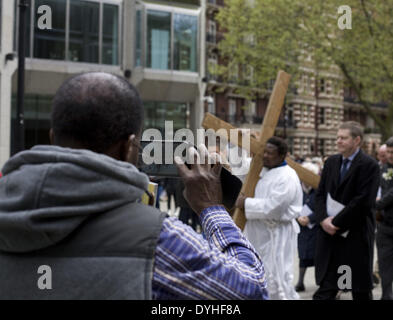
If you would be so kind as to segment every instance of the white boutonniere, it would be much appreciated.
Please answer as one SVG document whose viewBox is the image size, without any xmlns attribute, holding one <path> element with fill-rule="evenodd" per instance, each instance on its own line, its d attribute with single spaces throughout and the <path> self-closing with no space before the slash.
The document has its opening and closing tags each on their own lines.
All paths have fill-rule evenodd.
<svg viewBox="0 0 393 320">
<path fill-rule="evenodd" d="M 389 168 L 386 172 L 382 174 L 383 179 L 387 180 L 388 181 L 392 179 L 393 177 L 393 168 Z"/>
</svg>

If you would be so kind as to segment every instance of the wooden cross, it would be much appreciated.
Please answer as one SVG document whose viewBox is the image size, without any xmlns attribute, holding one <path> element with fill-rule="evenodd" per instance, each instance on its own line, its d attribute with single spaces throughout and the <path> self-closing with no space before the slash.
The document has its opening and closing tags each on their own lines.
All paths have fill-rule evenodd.
<svg viewBox="0 0 393 320">
<path fill-rule="evenodd" d="M 268 139 L 273 136 L 284 103 L 284 99 L 289 85 L 290 75 L 283 71 L 279 71 L 269 102 L 260 131 L 260 136 L 259 140 L 249 137 L 250 141 L 250 146 L 249 151 L 254 154 L 248 174 L 244 182 L 241 192 L 247 197 L 253 197 L 255 192 L 256 185 L 259 179 L 259 175 L 263 167 L 263 155 L 265 146 Z M 316 189 L 319 183 L 320 177 L 312 172 L 304 168 L 287 156 L 286 160 L 288 164 L 298 173 L 299 179 Z M 223 138 L 230 137 L 230 129 L 238 129 L 209 113 L 207 113 L 202 124 L 205 129 L 214 129 L 220 135 L 219 129 L 226 129 L 227 136 Z M 244 210 L 236 208 L 233 218 L 238 227 L 243 230 L 245 225 L 246 220 Z M 239 131 L 237 140 L 232 142 L 242 147 L 242 141 L 241 137 L 242 133 Z"/>
</svg>

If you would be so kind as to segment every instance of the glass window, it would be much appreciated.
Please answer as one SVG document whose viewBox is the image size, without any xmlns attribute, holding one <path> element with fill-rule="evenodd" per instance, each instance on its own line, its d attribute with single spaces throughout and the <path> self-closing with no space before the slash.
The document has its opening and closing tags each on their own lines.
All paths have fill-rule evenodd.
<svg viewBox="0 0 393 320">
<path fill-rule="evenodd" d="M 324 91 L 325 93 L 325 79 L 320 79 L 319 82 L 319 91 L 323 93 Z"/>
<path fill-rule="evenodd" d="M 99 3 L 77 0 L 75 0 L 70 2 L 70 22 L 69 45 L 69 60 L 79 62 L 99 63 Z"/>
<path fill-rule="evenodd" d="M 102 64 L 117 65 L 119 62 L 119 50 L 118 52 L 119 44 L 119 11 L 118 6 L 114 5 L 104 4 L 103 9 L 103 37 L 102 60 Z"/>
<path fill-rule="evenodd" d="M 215 97 L 213 96 L 209 102 L 208 100 L 208 112 L 212 114 L 215 114 L 216 110 L 215 105 Z"/>
<path fill-rule="evenodd" d="M 229 102 L 229 109 L 228 107 L 229 116 L 234 116 L 236 113 L 236 100 L 230 99 Z"/>
<path fill-rule="evenodd" d="M 174 70 L 197 72 L 197 28 L 198 22 L 196 16 L 178 14 L 174 14 Z"/>
<path fill-rule="evenodd" d="M 319 124 L 325 124 L 325 110 L 324 108 L 320 108 L 319 111 Z"/>
<path fill-rule="evenodd" d="M 25 130 L 25 148 L 29 149 L 34 146 L 40 144 L 49 144 L 49 132 L 51 125 L 50 126 L 51 109 L 53 97 L 51 96 L 38 95 L 26 94 L 24 102 Z M 17 123 L 16 116 L 16 95 L 13 95 L 12 100 L 12 111 L 11 132 L 15 132 Z M 16 147 L 14 138 L 16 137 L 12 133 L 11 138 L 11 153 L 15 155 Z"/>
<path fill-rule="evenodd" d="M 66 1 L 62 0 L 35 0 L 35 12 L 37 12 L 39 6 L 44 5 L 48 5 L 52 10 L 52 29 L 46 29 L 42 30 L 37 27 L 38 18 L 35 24 L 34 47 L 34 58 L 39 58 L 46 59 L 65 60 L 65 32 L 66 10 Z"/>
<path fill-rule="evenodd" d="M 141 66 L 142 64 L 141 57 L 142 59 L 142 28 L 141 30 L 142 25 L 141 14 L 141 10 L 137 10 L 136 15 L 136 35 L 135 42 L 136 40 L 135 46 L 136 50 L 135 55 L 135 66 Z"/>
<path fill-rule="evenodd" d="M 173 121 L 174 126 L 174 130 L 178 130 L 182 128 L 187 128 L 188 118 L 188 108 L 187 104 L 183 103 L 159 102 L 144 102 L 145 116 L 144 128 L 154 128 L 158 129 L 164 133 L 165 125 L 165 121 Z"/>
<path fill-rule="evenodd" d="M 147 19 L 147 68 L 160 69 L 167 70 L 171 68 L 170 62 L 171 60 L 171 13 L 152 10 L 148 10 Z"/>
<path fill-rule="evenodd" d="M 119 9 L 119 5 L 104 3 L 101 6 L 102 1 L 72 0 L 68 1 L 64 0 L 35 0 L 35 9 L 27 15 L 29 20 L 27 26 L 29 26 L 30 16 L 33 13 L 35 17 L 39 6 L 44 5 L 48 5 L 52 10 L 52 30 L 40 30 L 36 24 L 34 31 L 34 58 L 65 60 L 76 62 L 100 63 L 112 65 L 119 65 L 120 55 L 119 43 L 120 35 L 119 24 L 120 18 Z M 66 46 L 66 26 L 69 25 L 69 39 Z M 29 46 L 27 46 L 27 56 L 29 56 Z M 69 16 L 68 24 L 66 22 L 66 16 Z M 27 42 L 30 38 L 30 34 L 27 34 Z M 64 51 L 68 48 L 67 55 Z M 67 8 L 69 11 L 67 15 Z"/>
</svg>

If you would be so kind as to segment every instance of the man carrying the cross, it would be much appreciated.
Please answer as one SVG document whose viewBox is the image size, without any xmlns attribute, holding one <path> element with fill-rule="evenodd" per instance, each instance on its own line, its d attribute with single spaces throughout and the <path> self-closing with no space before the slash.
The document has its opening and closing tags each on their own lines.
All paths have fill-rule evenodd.
<svg viewBox="0 0 393 320">
<path fill-rule="evenodd" d="M 286 143 L 283 139 L 276 137 L 269 138 L 264 150 L 263 161 L 264 167 L 260 174 L 260 179 L 256 187 L 254 199 L 240 195 L 235 206 L 244 210 L 247 221 L 244 230 L 244 234 L 254 246 L 260 255 L 264 263 L 267 274 L 268 291 L 271 299 L 281 300 L 290 299 L 300 299 L 293 286 L 293 263 L 297 242 L 297 234 L 299 230 L 296 220 L 302 209 L 302 200 L 303 194 L 299 179 L 295 171 L 287 165 L 285 159 L 288 148 Z"/>
</svg>

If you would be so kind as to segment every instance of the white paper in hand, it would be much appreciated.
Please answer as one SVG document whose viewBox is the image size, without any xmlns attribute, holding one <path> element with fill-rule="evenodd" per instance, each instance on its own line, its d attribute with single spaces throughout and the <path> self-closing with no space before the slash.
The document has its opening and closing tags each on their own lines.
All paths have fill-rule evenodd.
<svg viewBox="0 0 393 320">
<path fill-rule="evenodd" d="M 331 197 L 330 193 L 328 193 L 327 197 L 327 201 L 326 205 L 327 211 L 328 216 L 334 217 L 345 208 L 345 206 L 339 202 L 335 200 Z M 347 231 L 340 235 L 343 236 L 345 239 L 347 236 L 349 231 Z"/>
<path fill-rule="evenodd" d="M 301 213 L 300 211 L 300 216 L 308 216 L 314 212 L 309 208 L 309 206 L 305 204 L 303 207 Z M 315 224 L 314 222 L 314 224 L 310 223 L 308 223 L 307 227 L 310 229 L 312 229 Z"/>
</svg>

